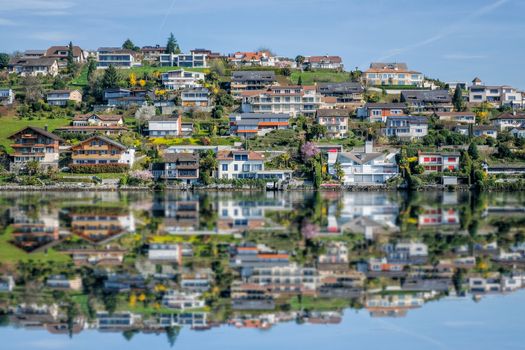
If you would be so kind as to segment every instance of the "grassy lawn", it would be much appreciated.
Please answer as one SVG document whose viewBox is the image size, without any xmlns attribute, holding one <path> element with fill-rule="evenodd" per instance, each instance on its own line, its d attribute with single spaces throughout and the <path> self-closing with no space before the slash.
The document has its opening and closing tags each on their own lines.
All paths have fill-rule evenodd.
<svg viewBox="0 0 525 350">
<path fill-rule="evenodd" d="M 308 309 L 318 311 L 326 311 L 340 309 L 344 308 L 349 306 L 349 301 L 343 299 L 325 298 L 315 298 L 306 296 L 302 296 L 302 303 L 299 302 L 298 297 L 294 297 L 289 301 L 293 311 L 294 310 Z"/>
<path fill-rule="evenodd" d="M 43 119 L 35 119 L 31 120 L 25 119 L 19 119 L 16 117 L 2 117 L 0 120 L 0 145 L 5 146 L 8 152 L 12 152 L 10 145 L 10 140 L 8 140 L 8 137 L 17 131 L 27 126 L 33 126 L 43 128 L 47 125 L 50 132 L 59 127 L 65 126 L 70 124 L 71 119 L 67 118 Z"/>
<path fill-rule="evenodd" d="M 311 85 L 315 83 L 332 82 L 341 82 L 350 81 L 350 77 L 349 73 L 345 72 L 323 71 L 306 71 L 301 73 L 300 71 L 293 71 L 290 80 L 292 84 L 297 84 L 300 75 L 302 78 L 302 85 Z"/>
<path fill-rule="evenodd" d="M 87 64 L 83 66 L 81 71 L 78 77 L 77 77 L 71 81 L 70 86 L 72 88 L 81 88 L 85 86 L 87 86 L 88 82 L 87 76 L 88 66 Z"/>
<path fill-rule="evenodd" d="M 67 262 L 71 259 L 69 256 L 58 252 L 53 249 L 48 249 L 47 252 L 42 252 L 30 254 L 26 253 L 10 243 L 11 236 L 12 230 L 8 226 L 0 236 L 0 263 L 7 264 L 14 264 L 20 261 L 32 260 L 35 261 L 42 261 Z"/>
<path fill-rule="evenodd" d="M 125 173 L 107 173 L 87 174 L 66 173 L 61 173 L 60 172 L 59 177 L 64 178 L 86 178 L 90 179 L 94 176 L 98 177 L 102 179 L 120 179 L 126 175 Z"/>
</svg>

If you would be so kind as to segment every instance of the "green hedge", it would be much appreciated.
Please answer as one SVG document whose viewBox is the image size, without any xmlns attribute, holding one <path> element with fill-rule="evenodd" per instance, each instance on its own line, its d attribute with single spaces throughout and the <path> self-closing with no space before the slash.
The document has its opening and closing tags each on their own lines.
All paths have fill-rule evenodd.
<svg viewBox="0 0 525 350">
<path fill-rule="evenodd" d="M 124 173 L 129 170 L 129 166 L 125 164 L 73 164 L 69 166 L 72 173 L 94 174 L 103 173 Z"/>
</svg>

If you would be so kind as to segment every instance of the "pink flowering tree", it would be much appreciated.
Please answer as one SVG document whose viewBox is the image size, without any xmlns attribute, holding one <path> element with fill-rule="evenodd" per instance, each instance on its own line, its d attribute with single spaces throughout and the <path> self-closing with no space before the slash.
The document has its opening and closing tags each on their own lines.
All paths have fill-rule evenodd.
<svg viewBox="0 0 525 350">
<path fill-rule="evenodd" d="M 301 228 L 301 233 L 304 239 L 311 239 L 315 237 L 319 234 L 319 230 L 320 230 L 318 225 L 314 224 L 307 220 L 305 220 L 302 225 Z"/>
<path fill-rule="evenodd" d="M 319 149 L 316 147 L 314 143 L 310 142 L 305 142 L 301 147 L 301 154 L 304 161 L 306 162 L 310 160 L 316 156 L 320 153 Z"/>
<path fill-rule="evenodd" d="M 137 170 L 135 171 L 131 171 L 128 175 L 128 183 L 131 184 L 147 183 L 153 180 L 153 175 L 151 171 L 145 170 Z"/>
</svg>

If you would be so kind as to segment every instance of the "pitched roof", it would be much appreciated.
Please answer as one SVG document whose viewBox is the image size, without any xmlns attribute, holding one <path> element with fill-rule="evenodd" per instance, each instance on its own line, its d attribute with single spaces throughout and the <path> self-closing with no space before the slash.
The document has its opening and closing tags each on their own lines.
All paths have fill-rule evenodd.
<svg viewBox="0 0 525 350">
<path fill-rule="evenodd" d="M 492 119 L 493 120 L 510 119 L 525 119 L 525 114 L 517 114 L 505 113 Z"/>
<path fill-rule="evenodd" d="M 322 83 L 318 84 L 318 91 L 322 93 L 362 93 L 364 90 L 363 86 L 359 83 L 353 82 L 344 82 L 340 83 Z"/>
<path fill-rule="evenodd" d="M 44 129 L 32 126 L 28 126 L 24 128 L 19 130 L 8 137 L 10 139 L 16 135 L 28 129 L 32 130 L 38 133 L 54 140 L 60 141 L 64 141 L 63 139 L 56 135 Z"/>
<path fill-rule="evenodd" d="M 475 116 L 475 113 L 473 112 L 438 112 L 436 113 L 435 113 L 438 117 L 455 116 Z"/>
<path fill-rule="evenodd" d="M 339 56 L 310 56 L 305 59 L 305 62 L 314 63 L 328 62 L 333 63 L 341 63 L 342 61 L 341 57 Z"/>
<path fill-rule="evenodd" d="M 62 55 L 58 55 L 58 51 L 68 51 L 70 47 L 66 46 L 52 46 L 46 50 L 45 56 L 51 57 L 52 56 L 60 56 Z M 73 56 L 76 57 L 81 57 L 83 54 L 83 50 L 78 46 L 73 46 Z"/>
<path fill-rule="evenodd" d="M 30 57 L 24 57 L 20 58 L 12 58 L 9 63 L 10 66 L 18 65 L 23 66 L 29 67 L 34 66 L 45 66 L 47 67 L 51 66 L 56 63 L 56 59 L 55 58 L 45 57 L 34 57 L 36 58 Z"/>
<path fill-rule="evenodd" d="M 81 141 L 79 145 L 85 144 L 94 139 L 98 139 L 108 143 L 115 146 L 115 147 L 123 149 L 127 149 L 127 147 L 116 141 L 109 138 L 105 136 L 99 135 L 95 135 L 83 141 Z"/>
<path fill-rule="evenodd" d="M 383 153 L 377 152 L 368 153 L 362 152 L 342 152 L 338 153 L 338 160 L 341 164 L 344 161 L 339 161 L 339 158 L 345 158 L 351 160 L 356 163 L 359 164 L 365 164 L 371 161 L 384 155 Z"/>
<path fill-rule="evenodd" d="M 80 121 L 87 120 L 93 116 L 97 116 L 100 120 L 105 121 L 118 121 L 122 119 L 122 116 L 118 115 L 103 115 L 93 114 L 94 113 L 90 114 L 77 115 L 72 119 L 75 121 Z"/>
</svg>

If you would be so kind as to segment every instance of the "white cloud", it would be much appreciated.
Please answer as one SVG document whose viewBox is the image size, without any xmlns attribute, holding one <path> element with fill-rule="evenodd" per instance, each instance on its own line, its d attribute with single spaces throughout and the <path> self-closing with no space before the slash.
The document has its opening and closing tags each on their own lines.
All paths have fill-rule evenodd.
<svg viewBox="0 0 525 350">
<path fill-rule="evenodd" d="M 64 0 L 0 0 L 0 12 L 21 11 L 28 11 L 32 13 L 39 11 L 47 10 L 52 11 L 61 11 L 69 9 L 75 6 L 75 3 L 70 1 Z"/>
</svg>

